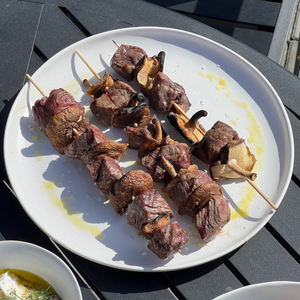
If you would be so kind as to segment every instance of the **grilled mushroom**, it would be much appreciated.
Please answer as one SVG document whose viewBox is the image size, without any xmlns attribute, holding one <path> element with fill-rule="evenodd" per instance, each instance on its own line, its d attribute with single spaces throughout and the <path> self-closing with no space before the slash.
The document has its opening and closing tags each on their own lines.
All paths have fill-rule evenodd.
<svg viewBox="0 0 300 300">
<path fill-rule="evenodd" d="M 113 120 L 113 126 L 119 128 L 125 128 L 125 127 L 130 125 L 134 122 L 138 122 L 144 115 L 150 115 L 150 111 L 147 105 L 144 101 L 145 99 L 143 94 L 141 93 L 136 93 L 130 100 L 127 105 L 127 106 L 120 109 L 115 116 Z"/>
<path fill-rule="evenodd" d="M 138 63 L 135 68 L 136 68 L 135 73 L 136 71 L 136 79 L 141 89 L 141 92 L 146 96 L 148 96 L 150 91 L 151 91 L 153 84 L 154 77 L 155 77 L 158 71 L 163 72 L 163 68 L 165 56 L 165 52 L 161 51 L 157 56 L 149 57 L 145 54 L 143 57 Z"/>
<path fill-rule="evenodd" d="M 205 129 L 202 126 L 198 121 L 201 117 L 203 117 L 207 116 L 207 112 L 204 110 L 197 111 L 189 120 L 185 115 L 173 112 L 169 112 L 168 119 L 175 129 L 189 142 L 193 144 L 194 144 L 200 141 L 203 137 L 205 133 Z M 200 126 L 200 131 L 199 129 Z"/>
<path fill-rule="evenodd" d="M 112 86 L 115 82 L 115 81 L 107 71 L 106 73 L 103 78 L 104 79 L 101 79 L 97 85 L 94 85 L 91 83 L 86 79 L 83 80 L 83 84 L 88 87 L 87 94 L 89 96 L 95 99 L 95 98 L 99 98 L 102 94 L 106 92 L 108 88 Z"/>
<path fill-rule="evenodd" d="M 240 143 L 230 143 L 223 147 L 221 151 L 220 160 L 214 163 L 210 167 L 210 171 L 211 175 L 214 180 L 221 180 L 227 178 L 247 178 L 253 181 L 258 175 L 252 172 L 251 172 L 256 162 L 255 156 L 251 152 L 242 139 Z"/>
</svg>

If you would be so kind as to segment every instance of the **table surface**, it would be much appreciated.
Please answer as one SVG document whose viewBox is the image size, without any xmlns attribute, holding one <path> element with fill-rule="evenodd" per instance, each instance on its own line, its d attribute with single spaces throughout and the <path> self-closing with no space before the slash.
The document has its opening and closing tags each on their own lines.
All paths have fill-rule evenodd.
<svg viewBox="0 0 300 300">
<path fill-rule="evenodd" d="M 298 236 L 298 223 L 300 207 L 299 200 L 299 187 L 300 169 L 299 165 L 300 143 L 299 138 L 300 124 L 299 120 L 300 110 L 298 103 L 300 82 L 298 78 L 260 53 L 226 35 L 199 22 L 157 6 L 135 0 L 87 1 L 34 1 L 20 1 L 2 0 L 0 6 L 0 72 L 1 79 L 0 84 L 1 106 L 0 128 L 2 145 L 6 121 L 12 104 L 26 80 L 26 73 L 32 74 L 48 59 L 67 46 L 88 36 L 114 29 L 136 26 L 158 26 L 176 28 L 192 32 L 211 39 L 231 49 L 252 63 L 272 84 L 282 101 L 288 113 L 294 134 L 295 150 L 295 161 L 293 174 L 286 194 L 279 208 L 271 219 L 256 235 L 235 251 L 219 259 L 203 265 L 184 270 L 161 273 L 145 273 L 124 271 L 102 266 L 86 260 L 70 252 L 49 239 L 33 222 L 26 214 L 8 186 L 10 180 L 6 177 L 2 148 L 1 152 L 1 179 L 0 240 L 19 240 L 33 243 L 48 249 L 64 259 L 72 268 L 79 282 L 84 299 L 211 299 L 231 290 L 247 285 L 272 281 L 300 281 L 300 240 Z"/>
</svg>

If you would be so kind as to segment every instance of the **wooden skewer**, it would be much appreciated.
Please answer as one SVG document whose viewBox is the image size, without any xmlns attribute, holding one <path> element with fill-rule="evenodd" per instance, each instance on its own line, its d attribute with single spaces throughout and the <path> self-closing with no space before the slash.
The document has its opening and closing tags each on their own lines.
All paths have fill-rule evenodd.
<svg viewBox="0 0 300 300">
<path fill-rule="evenodd" d="M 38 85 L 32 78 L 29 74 L 26 74 L 26 76 L 29 80 L 30 82 L 34 84 L 34 85 L 42 95 L 46 98 L 47 98 L 47 96 L 43 91 Z"/>
<path fill-rule="evenodd" d="M 74 128 L 72 129 L 74 134 L 78 137 L 80 137 L 80 133 L 77 131 L 78 130 Z"/>
<path fill-rule="evenodd" d="M 255 183 L 248 178 L 245 178 L 252 187 L 263 197 L 274 210 L 277 210 L 277 208 L 268 198 L 256 185 Z"/>
<path fill-rule="evenodd" d="M 120 46 L 113 40 L 112 40 L 115 45 L 119 48 Z"/>
<path fill-rule="evenodd" d="M 82 60 L 87 66 L 98 80 L 99 80 L 100 82 L 101 78 L 91 66 L 83 56 L 77 48 L 75 51 L 79 56 Z"/>
<path fill-rule="evenodd" d="M 257 174 L 246 171 L 239 167 L 238 163 L 237 165 L 237 160 L 233 158 L 234 159 L 230 159 L 230 160 L 227 164 L 231 169 L 233 171 L 238 174 L 243 178 L 247 180 L 250 185 L 264 198 L 274 210 L 277 210 L 277 208 L 265 194 L 255 185 L 253 181 L 256 179 L 257 175 Z"/>
<path fill-rule="evenodd" d="M 188 120 L 190 120 L 189 116 L 185 113 L 177 103 L 173 102 L 173 104 L 174 108 L 178 111 Z M 196 125 L 196 128 L 204 137 L 205 133 L 198 125 L 199 124 L 194 124 Z"/>
</svg>

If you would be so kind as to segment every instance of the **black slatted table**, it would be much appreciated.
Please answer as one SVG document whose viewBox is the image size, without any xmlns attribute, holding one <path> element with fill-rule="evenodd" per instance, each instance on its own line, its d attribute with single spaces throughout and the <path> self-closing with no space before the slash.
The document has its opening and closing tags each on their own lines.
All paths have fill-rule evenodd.
<svg viewBox="0 0 300 300">
<path fill-rule="evenodd" d="M 299 131 L 300 133 L 299 79 L 259 52 L 232 38 L 200 22 L 148 3 L 132 0 L 91 1 L 58 1 L 22 1 L 2 0 L 0 6 L 0 63 L 1 77 L 0 90 L 1 102 L 0 132 L 2 145 L 6 120 L 15 98 L 25 82 L 25 73 L 33 74 L 43 63 L 65 47 L 88 36 L 109 30 L 134 26 L 159 26 L 177 28 L 202 35 L 220 43 L 233 50 L 248 60 L 261 71 L 274 87 L 281 98 L 288 112 L 294 133 L 295 143 L 295 165 L 289 188 L 280 207 L 267 225 L 249 241 L 235 251 L 210 263 L 185 270 L 163 273 L 145 273 L 122 271 L 93 263 L 74 254 L 53 242 L 30 220 L 9 188 L 9 180 L 6 175 L 1 146 L 1 177 L 0 240 L 20 240 L 34 243 L 50 250 L 62 257 L 71 265 L 80 283 L 84 299 L 168 299 L 211 299 L 226 292 L 246 285 L 277 280 L 300 281 L 300 240 L 298 235 L 300 206 L 299 202 L 300 154 Z"/>
</svg>

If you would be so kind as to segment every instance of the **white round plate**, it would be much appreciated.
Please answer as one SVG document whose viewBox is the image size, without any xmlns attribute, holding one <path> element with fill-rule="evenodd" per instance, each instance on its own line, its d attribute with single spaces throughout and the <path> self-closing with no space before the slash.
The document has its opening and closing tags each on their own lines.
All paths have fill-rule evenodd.
<svg viewBox="0 0 300 300">
<path fill-rule="evenodd" d="M 190 217 L 181 217 L 176 214 L 174 220 L 178 220 L 182 228 L 188 232 L 190 240 L 182 255 L 176 254 L 174 258 L 167 261 L 159 260 L 147 247 L 147 241 L 136 234 L 136 230 L 127 224 L 126 216 L 117 216 L 109 203 L 94 184 L 89 172 L 81 162 L 58 154 L 52 147 L 49 139 L 41 134 L 32 119 L 31 106 L 42 96 L 33 85 L 26 83 L 20 92 L 11 110 L 6 127 L 4 145 L 5 163 L 12 187 L 24 209 L 40 228 L 56 241 L 68 249 L 89 260 L 112 267 L 136 271 L 167 271 L 180 269 L 202 264 L 220 257 L 235 249 L 257 233 L 273 215 L 274 211 L 246 182 L 229 180 L 220 182 L 232 209 L 232 219 L 224 228 L 217 238 L 205 246 L 195 231 Z M 201 122 L 207 130 L 218 120 L 225 122 L 233 127 L 245 141 L 258 160 L 254 169 L 258 174 L 257 185 L 278 207 L 287 189 L 292 171 L 294 156 L 293 138 L 290 124 L 282 103 L 275 91 L 261 73 L 245 60 L 230 50 L 210 40 L 194 34 L 173 29 L 153 27 L 140 27 L 110 31 L 84 39 L 66 48 L 47 61 L 32 77 L 47 95 L 51 90 L 62 87 L 73 94 L 76 100 L 86 106 L 86 115 L 90 118 L 90 122 L 99 126 L 110 139 L 127 142 L 123 129 L 105 128 L 93 117 L 88 108 L 91 99 L 85 95 L 86 90 L 81 81 L 86 78 L 96 84 L 97 80 L 74 51 L 78 49 L 101 77 L 107 69 L 115 78 L 119 78 L 110 67 L 110 60 L 116 48 L 112 40 L 120 44 L 128 44 L 140 46 L 151 56 L 163 50 L 166 54 L 164 71 L 171 79 L 184 87 L 192 105 L 188 113 L 190 115 L 201 109 L 205 109 L 209 115 Z M 131 169 L 143 169 L 135 150 L 128 149 L 127 154 L 120 163 L 126 173 Z M 182 140 L 179 134 L 170 126 L 165 114 L 158 114 L 165 129 L 173 139 Z M 208 166 L 193 158 L 192 162 L 198 164 L 200 169 L 207 170 Z M 176 208 L 170 200 L 171 208 L 176 212 Z M 156 185 L 159 190 L 162 186 Z"/>
<path fill-rule="evenodd" d="M 227 293 L 220 296 L 212 300 L 254 300 L 252 299 L 259 300 L 283 300 L 281 299 L 290 300 L 298 300 L 300 292 L 300 283 L 298 282 L 279 281 L 275 282 L 270 282 L 252 285 L 240 288 Z"/>
</svg>

